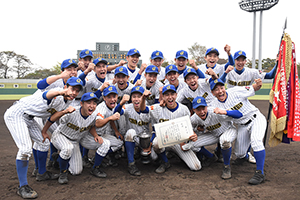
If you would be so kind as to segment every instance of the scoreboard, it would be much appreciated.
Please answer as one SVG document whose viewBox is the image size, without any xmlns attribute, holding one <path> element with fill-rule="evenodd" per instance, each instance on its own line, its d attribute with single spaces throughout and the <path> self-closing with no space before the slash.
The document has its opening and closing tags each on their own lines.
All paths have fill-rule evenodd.
<svg viewBox="0 0 300 200">
<path fill-rule="evenodd" d="M 93 53 L 94 59 L 98 58 L 99 57 L 103 58 L 108 61 L 108 64 L 111 65 L 116 64 L 120 62 L 120 60 L 126 60 L 126 57 L 127 51 L 120 51 L 119 48 L 119 43 L 103 43 L 97 42 L 96 45 L 96 50 L 91 50 Z M 77 50 L 77 59 L 79 59 L 79 55 L 81 51 L 82 50 Z M 141 66 L 142 60 L 139 60 L 138 65 L 139 68 Z"/>
</svg>

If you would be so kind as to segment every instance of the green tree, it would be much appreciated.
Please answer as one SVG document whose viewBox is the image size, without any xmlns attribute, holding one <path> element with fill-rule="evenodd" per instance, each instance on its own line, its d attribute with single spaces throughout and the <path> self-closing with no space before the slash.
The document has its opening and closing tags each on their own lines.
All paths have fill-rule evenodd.
<svg viewBox="0 0 300 200">
<path fill-rule="evenodd" d="M 52 75 L 57 75 L 57 73 L 56 72 L 49 69 L 39 69 L 37 70 L 32 73 L 30 73 L 25 76 L 24 75 L 24 79 L 43 79 L 48 77 Z"/>
<path fill-rule="evenodd" d="M 61 73 L 61 63 L 58 62 L 56 65 L 51 68 L 51 71 L 55 72 L 57 75 Z"/>
<path fill-rule="evenodd" d="M 190 54 L 192 59 L 195 60 L 196 65 L 198 65 L 206 63 L 205 58 L 204 60 L 206 51 L 207 50 L 205 46 L 202 46 L 196 42 L 191 48 L 188 48 L 189 54 Z"/>
</svg>

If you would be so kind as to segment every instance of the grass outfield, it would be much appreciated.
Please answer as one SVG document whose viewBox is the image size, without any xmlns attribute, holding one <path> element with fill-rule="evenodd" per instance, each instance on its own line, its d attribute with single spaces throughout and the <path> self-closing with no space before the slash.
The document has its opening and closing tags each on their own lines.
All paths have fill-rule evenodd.
<svg viewBox="0 0 300 200">
<path fill-rule="evenodd" d="M 30 95 L 0 95 L 0 100 L 18 100 L 23 97 L 28 96 Z M 269 95 L 256 95 L 252 97 L 249 97 L 250 100 L 269 100 Z"/>
</svg>

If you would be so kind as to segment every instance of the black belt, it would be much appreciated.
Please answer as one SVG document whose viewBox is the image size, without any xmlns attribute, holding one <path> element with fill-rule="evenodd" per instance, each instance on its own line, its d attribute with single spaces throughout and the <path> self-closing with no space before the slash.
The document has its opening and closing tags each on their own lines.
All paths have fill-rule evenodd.
<svg viewBox="0 0 300 200">
<path fill-rule="evenodd" d="M 26 113 L 24 113 L 25 116 L 32 120 L 32 119 L 35 117 Z"/>
<path fill-rule="evenodd" d="M 80 98 L 75 98 L 75 100 L 81 100 L 81 96 Z"/>
<path fill-rule="evenodd" d="M 244 124 L 241 125 L 247 125 L 251 123 L 252 121 L 252 119 L 249 120 Z M 255 115 L 254 113 L 253 118 L 256 118 L 256 114 Z"/>
</svg>

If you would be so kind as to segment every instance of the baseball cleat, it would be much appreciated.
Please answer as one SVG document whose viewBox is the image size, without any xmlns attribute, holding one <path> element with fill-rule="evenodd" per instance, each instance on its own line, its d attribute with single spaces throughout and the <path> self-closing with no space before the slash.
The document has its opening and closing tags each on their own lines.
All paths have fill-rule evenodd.
<svg viewBox="0 0 300 200">
<path fill-rule="evenodd" d="M 164 162 L 154 171 L 159 174 L 164 173 L 167 169 L 171 167 L 170 163 L 168 162 Z"/>
<path fill-rule="evenodd" d="M 218 160 L 218 156 L 217 158 L 216 154 L 213 154 L 213 157 L 209 158 L 207 158 L 202 162 L 202 166 L 205 167 L 211 166 L 210 165 Z"/>
<path fill-rule="evenodd" d="M 222 172 L 221 178 L 224 179 L 230 179 L 231 177 L 231 169 L 229 165 L 225 165 Z"/>
<path fill-rule="evenodd" d="M 47 171 L 43 174 L 41 174 L 37 173 L 36 178 L 37 181 L 54 180 L 59 178 L 59 174 L 54 174 L 49 171 Z"/>
<path fill-rule="evenodd" d="M 33 199 L 38 197 L 38 196 L 37 192 L 32 189 L 32 188 L 27 185 L 25 185 L 23 186 L 19 188 L 18 187 L 17 194 L 20 196 L 25 199 Z"/>
<path fill-rule="evenodd" d="M 128 168 L 129 173 L 132 175 L 136 176 L 140 176 L 141 174 L 141 173 L 137 167 L 134 162 L 133 163 L 129 163 Z"/>
<path fill-rule="evenodd" d="M 83 167 L 87 168 L 91 168 L 92 167 L 92 163 L 90 162 L 88 157 L 87 156 L 83 156 L 82 159 Z"/>
<path fill-rule="evenodd" d="M 58 180 L 59 183 L 62 184 L 67 184 L 68 183 L 68 179 L 67 175 L 68 173 L 66 169 L 65 171 L 60 173 Z"/>
<path fill-rule="evenodd" d="M 261 173 L 263 172 L 260 170 L 256 170 L 254 176 L 247 182 L 252 185 L 257 185 L 261 183 L 265 180 L 265 175 Z"/>
<path fill-rule="evenodd" d="M 96 167 L 91 169 L 90 172 L 91 174 L 99 178 L 106 178 L 107 176 L 107 174 L 101 170 L 100 170 L 99 166 Z"/>
</svg>

